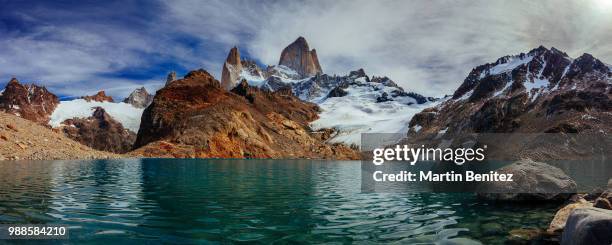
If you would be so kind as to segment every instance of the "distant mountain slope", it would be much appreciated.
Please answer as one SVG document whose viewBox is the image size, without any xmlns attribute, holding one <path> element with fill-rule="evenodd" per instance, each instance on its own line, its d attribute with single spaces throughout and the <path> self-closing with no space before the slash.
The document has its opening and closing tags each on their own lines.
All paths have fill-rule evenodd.
<svg viewBox="0 0 612 245">
<path fill-rule="evenodd" d="M 337 132 L 332 135 L 331 142 L 337 142 L 360 145 L 360 133 L 406 133 L 408 129 L 407 124 L 414 114 L 425 108 L 433 105 L 438 99 L 426 97 L 413 92 L 407 92 L 388 77 L 369 77 L 362 69 L 351 71 L 348 75 L 342 76 L 323 74 L 315 50 L 310 48 L 304 37 L 299 37 L 296 41 L 285 48 L 281 54 L 279 65 L 269 66 L 263 71 L 255 62 L 241 58 L 237 47 L 232 48 L 229 53 L 223 69 L 223 84 L 237 84 L 239 80 L 245 80 L 252 86 L 269 91 L 276 91 L 282 89 L 289 89 L 302 100 L 318 104 L 321 109 L 320 118 L 310 125 L 314 128 L 334 128 Z"/>
<path fill-rule="evenodd" d="M 91 116 L 97 107 L 101 107 L 110 115 L 119 122 L 126 128 L 133 132 L 138 132 L 141 116 L 145 108 L 137 108 L 129 104 L 121 102 L 120 103 L 108 102 L 109 101 L 99 102 L 93 100 L 89 102 L 83 99 L 74 99 L 76 100 L 64 101 L 60 102 L 60 103 L 51 115 L 49 123 L 52 127 L 60 127 L 65 120 L 76 118 L 87 118 Z"/>
<path fill-rule="evenodd" d="M 0 110 L 41 124 L 45 124 L 49 121 L 49 117 L 59 103 L 59 100 L 57 96 L 49 92 L 46 88 L 32 84 L 23 85 L 16 78 L 12 78 L 0 95 Z"/>
<path fill-rule="evenodd" d="M 415 141 L 422 139 L 451 139 L 460 134 L 473 133 L 590 133 L 597 135 L 606 135 L 612 132 L 612 72 L 610 67 L 587 53 L 575 59 L 554 48 L 540 47 L 524 54 L 502 57 L 495 62 L 479 66 L 473 69 L 468 76 L 455 92 L 452 98 L 435 107 L 427 109 L 419 113 L 411 120 L 408 138 Z"/>
<path fill-rule="evenodd" d="M 101 107 L 95 107 L 92 115 L 86 118 L 74 118 L 63 121 L 59 129 L 63 131 L 66 136 L 94 149 L 117 153 L 124 153 L 131 151 L 136 138 L 136 133 L 125 128 L 111 116 Z"/>
<path fill-rule="evenodd" d="M 81 159 L 95 159 L 118 158 L 119 155 L 94 150 L 68 138 L 61 133 L 36 123 L 11 114 L 0 112 L 0 160 L 23 160 L 27 159 L 40 160 Z"/>
</svg>

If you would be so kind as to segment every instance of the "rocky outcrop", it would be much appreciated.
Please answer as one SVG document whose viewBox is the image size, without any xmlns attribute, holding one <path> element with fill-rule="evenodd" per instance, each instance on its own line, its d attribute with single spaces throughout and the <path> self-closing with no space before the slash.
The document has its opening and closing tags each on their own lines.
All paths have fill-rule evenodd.
<svg viewBox="0 0 612 245">
<path fill-rule="evenodd" d="M 260 78 L 261 79 L 265 79 L 266 77 L 265 73 L 264 72 L 255 61 L 246 59 L 242 59 L 241 62 L 243 72 L 244 71 L 252 77 Z"/>
<path fill-rule="evenodd" d="M 5 160 L 59 160 L 82 159 L 95 159 L 118 158 L 121 156 L 115 154 L 94 150 L 73 140 L 66 137 L 62 133 L 26 119 L 10 114 L 0 112 L 0 161 Z"/>
<path fill-rule="evenodd" d="M 347 93 L 341 86 L 338 86 L 330 91 L 327 96 L 328 98 L 335 97 L 342 97 L 348 95 L 348 91 Z"/>
<path fill-rule="evenodd" d="M 294 70 L 303 77 L 307 77 L 312 76 L 323 73 L 320 65 L 318 59 L 315 48 L 311 50 L 307 42 L 304 37 L 300 37 L 297 39 L 283 50 L 279 61 L 279 65 L 285 66 Z"/>
<path fill-rule="evenodd" d="M 0 96 L 0 110 L 38 123 L 45 124 L 49 121 L 49 118 L 59 103 L 59 100 L 57 96 L 51 93 L 44 87 L 40 87 L 34 84 L 24 85 L 20 83 L 17 79 L 13 78 L 9 82 Z"/>
<path fill-rule="evenodd" d="M 85 145 L 98 150 L 116 153 L 125 153 L 131 150 L 134 142 L 136 138 L 136 134 L 126 129 L 118 122 L 114 119 L 101 107 L 96 107 L 91 117 L 85 118 L 77 118 L 69 119 L 63 122 L 61 129 L 66 136 Z"/>
<path fill-rule="evenodd" d="M 157 92 L 152 104 L 144 111 L 135 146 L 137 149 L 132 154 L 139 156 L 172 157 L 267 158 L 297 158 L 354 159 L 358 157 L 356 152 L 343 145 L 326 144 L 308 127 L 309 123 L 317 118 L 318 108 L 315 104 L 301 101 L 289 93 L 281 92 L 267 92 L 251 87 L 244 81 L 230 91 L 226 91 L 209 73 L 203 70 L 191 71 L 184 79 L 178 80 Z"/>
<path fill-rule="evenodd" d="M 100 102 L 114 102 L 113 98 L 111 96 L 107 96 L 105 93 L 105 91 L 100 91 L 95 94 L 95 95 L 90 96 L 86 96 L 80 97 L 83 99 L 89 102 L 93 101 Z"/>
<path fill-rule="evenodd" d="M 223 66 L 222 72 L 221 85 L 225 90 L 230 90 L 236 86 L 239 80 L 240 74 L 242 70 L 242 65 L 239 51 L 237 47 L 233 47 L 230 51 Z"/>
<path fill-rule="evenodd" d="M 134 107 L 141 108 L 145 108 L 152 103 L 153 98 L 154 96 L 148 93 L 144 86 L 133 91 L 128 97 L 123 100 L 124 103 L 127 103 L 133 105 Z"/>
<path fill-rule="evenodd" d="M 575 182 L 559 168 L 544 163 L 527 160 L 522 160 L 497 170 L 498 174 L 513 174 L 513 182 L 487 182 L 482 184 L 479 189 L 479 197 L 487 200 L 504 201 L 562 201 L 567 199 L 576 192 L 577 186 Z"/>
<path fill-rule="evenodd" d="M 177 80 L 176 72 L 175 71 L 171 71 L 173 72 L 170 72 L 167 76 L 165 85 L 167 86 L 168 85 L 174 81 Z"/>
<path fill-rule="evenodd" d="M 580 208 L 572 211 L 567 220 L 561 239 L 561 244 L 564 245 L 601 244 L 612 244 L 612 210 L 608 210 L 597 208 Z"/>
</svg>

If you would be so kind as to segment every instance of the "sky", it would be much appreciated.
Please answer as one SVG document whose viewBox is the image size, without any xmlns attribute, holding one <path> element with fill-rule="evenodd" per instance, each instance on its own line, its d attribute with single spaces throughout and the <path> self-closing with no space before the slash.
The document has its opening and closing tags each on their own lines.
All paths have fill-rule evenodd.
<svg viewBox="0 0 612 245">
<path fill-rule="evenodd" d="M 407 90 L 430 96 L 440 96 L 453 93 L 474 66 L 494 61 L 499 57 L 528 51 L 541 45 L 561 49 L 574 58 L 588 52 L 608 64 L 612 64 L 612 0 L 558 0 L 524 1 L 478 0 L 346 1 L 250 0 L 240 1 L 190 0 L 58 1 L 0 0 L 0 86 L 4 86 L 14 76 L 22 82 L 42 84 L 60 96 L 81 96 L 104 90 L 115 97 L 123 97 L 142 85 L 152 92 L 164 85 L 166 74 L 174 70 L 181 76 L 192 70 L 204 68 L 220 79 L 222 65 L 231 47 L 238 46 L 242 55 L 263 64 L 277 64 L 282 49 L 300 36 L 305 37 L 312 48 L 316 49 L 324 73 L 343 75 L 362 67 L 369 75 L 388 76 Z"/>
</svg>

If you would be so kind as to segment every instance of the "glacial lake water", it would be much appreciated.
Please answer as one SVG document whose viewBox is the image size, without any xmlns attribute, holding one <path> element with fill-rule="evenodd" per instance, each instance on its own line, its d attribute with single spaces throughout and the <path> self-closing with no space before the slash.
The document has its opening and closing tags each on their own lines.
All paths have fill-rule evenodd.
<svg viewBox="0 0 612 245">
<path fill-rule="evenodd" d="M 259 160 L 223 160 L 123 159 L 117 160 L 74 161 L 0 161 L 0 224 L 64 224 L 69 226 L 70 240 L 45 240 L 46 243 L 104 244 L 141 243 L 224 244 L 232 243 L 293 244 L 304 243 L 369 244 L 373 243 L 430 244 L 502 244 L 510 230 L 520 228 L 546 228 L 558 205 L 519 205 L 497 204 L 479 202 L 473 194 L 457 193 L 360 193 L 361 170 L 359 161 Z M 0 242 L 21 242 L 4 240 Z"/>
</svg>

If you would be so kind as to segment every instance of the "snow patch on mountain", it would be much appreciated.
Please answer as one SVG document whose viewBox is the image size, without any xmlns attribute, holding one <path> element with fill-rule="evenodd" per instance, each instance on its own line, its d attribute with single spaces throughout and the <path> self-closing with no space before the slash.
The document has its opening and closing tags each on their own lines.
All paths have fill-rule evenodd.
<svg viewBox="0 0 612 245">
<path fill-rule="evenodd" d="M 505 57 L 506 60 L 502 60 L 501 59 L 500 64 L 496 65 L 490 69 L 487 75 L 495 75 L 511 71 L 521 65 L 526 64 L 532 61 L 534 57 L 535 56 L 530 56 L 532 55 L 522 58 L 519 56 L 515 56 Z"/>
<path fill-rule="evenodd" d="M 126 103 L 101 102 L 93 101 L 88 102 L 83 99 L 77 99 L 69 101 L 61 101 L 51 116 L 49 123 L 53 127 L 60 127 L 65 120 L 75 118 L 86 118 L 92 116 L 96 106 L 97 107 L 102 107 L 112 117 L 119 122 L 126 128 L 134 132 L 138 132 L 141 118 L 144 108 L 138 108 Z"/>
<path fill-rule="evenodd" d="M 408 105 L 399 101 L 388 101 L 380 103 L 376 103 L 376 91 L 373 91 L 371 87 L 355 87 L 347 89 L 348 95 L 343 97 L 337 97 L 329 98 L 319 104 L 322 110 L 321 117 L 310 125 L 315 129 L 324 128 L 333 128 L 340 131 L 330 142 L 337 142 L 361 145 L 361 133 L 393 133 L 406 134 L 408 130 L 408 124 L 413 115 L 428 107 L 434 106 L 437 102 L 430 102 L 422 104 L 416 104 Z"/>
</svg>

